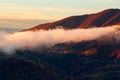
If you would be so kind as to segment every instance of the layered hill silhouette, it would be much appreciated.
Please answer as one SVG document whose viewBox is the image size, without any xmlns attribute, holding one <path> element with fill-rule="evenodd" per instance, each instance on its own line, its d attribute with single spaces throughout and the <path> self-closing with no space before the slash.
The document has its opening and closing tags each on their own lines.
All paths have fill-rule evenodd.
<svg viewBox="0 0 120 80">
<path fill-rule="evenodd" d="M 45 30 L 49 29 L 53 29 L 58 27 L 59 28 L 61 26 L 66 29 L 81 28 L 85 28 L 96 27 L 94 26 L 98 27 L 103 26 L 103 27 L 105 26 L 109 26 L 113 25 L 120 24 L 120 9 L 108 9 L 97 13 L 91 14 L 82 15 L 78 16 L 73 16 L 60 20 L 50 23 L 41 24 L 36 26 L 29 29 L 25 29 L 28 30 L 32 30 L 47 29 Z"/>
</svg>

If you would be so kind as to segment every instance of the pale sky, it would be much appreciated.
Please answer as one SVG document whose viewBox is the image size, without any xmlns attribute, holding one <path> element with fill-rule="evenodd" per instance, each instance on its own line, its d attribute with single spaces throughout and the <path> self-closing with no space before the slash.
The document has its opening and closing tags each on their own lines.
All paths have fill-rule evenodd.
<svg viewBox="0 0 120 80">
<path fill-rule="evenodd" d="M 0 27 L 8 27 L 12 28 L 17 27 L 31 27 L 38 24 L 42 23 L 49 22 L 57 20 L 70 16 L 77 15 L 88 14 L 102 11 L 103 10 L 111 8 L 119 8 L 120 10 L 120 0 L 0 0 Z"/>
</svg>

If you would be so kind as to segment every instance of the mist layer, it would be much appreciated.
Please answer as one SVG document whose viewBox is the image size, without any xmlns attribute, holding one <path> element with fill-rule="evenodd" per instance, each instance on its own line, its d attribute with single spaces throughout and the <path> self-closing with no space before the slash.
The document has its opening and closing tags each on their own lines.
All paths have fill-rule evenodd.
<svg viewBox="0 0 120 80">
<path fill-rule="evenodd" d="M 5 32 L 0 32 L 0 51 L 5 52 L 3 53 L 8 53 L 10 54 L 15 52 L 15 50 L 22 50 L 29 49 L 42 48 L 43 46 L 50 47 L 54 46 L 56 44 L 65 42 L 69 41 L 76 42 L 86 41 L 93 40 L 97 39 L 102 36 L 112 34 L 110 33 L 115 33 L 116 35 L 120 34 L 115 32 L 119 32 L 120 26 L 109 26 L 107 27 L 96 28 L 84 29 L 74 29 L 70 30 L 60 29 L 44 30 L 34 31 L 18 32 L 12 34 Z M 112 36 L 114 36 L 113 34 Z M 118 39 L 117 37 L 116 39 Z"/>
</svg>

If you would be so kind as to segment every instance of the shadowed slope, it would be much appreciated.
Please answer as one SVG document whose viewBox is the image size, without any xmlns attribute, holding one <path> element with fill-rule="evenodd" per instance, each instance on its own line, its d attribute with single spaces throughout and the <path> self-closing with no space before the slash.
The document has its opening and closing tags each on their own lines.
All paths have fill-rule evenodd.
<svg viewBox="0 0 120 80">
<path fill-rule="evenodd" d="M 42 65 L 27 61 L 18 59 L 3 59 L 5 60 L 1 60 L 0 63 L 0 80 L 19 80 L 17 79 L 22 80 L 51 80 L 52 78 L 52 76 L 49 70 L 46 69 L 48 68 L 46 68 Z"/>
</svg>

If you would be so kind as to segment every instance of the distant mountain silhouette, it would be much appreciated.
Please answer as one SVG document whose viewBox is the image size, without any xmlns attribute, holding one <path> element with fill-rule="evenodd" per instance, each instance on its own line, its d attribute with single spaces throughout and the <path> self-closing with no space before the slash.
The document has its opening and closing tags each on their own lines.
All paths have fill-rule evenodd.
<svg viewBox="0 0 120 80">
<path fill-rule="evenodd" d="M 87 28 L 97 26 L 97 27 L 104 26 L 108 26 L 118 24 L 120 23 L 120 9 L 108 9 L 103 11 L 102 11 L 98 13 L 91 14 L 78 16 L 72 16 L 58 21 L 50 23 L 41 24 L 36 26 L 29 29 L 25 29 L 28 30 L 32 30 L 47 29 L 45 30 L 50 29 L 57 28 L 59 26 L 64 26 L 62 27 L 66 29 L 81 28 Z M 25 31 L 24 29 L 23 31 Z"/>
</svg>

